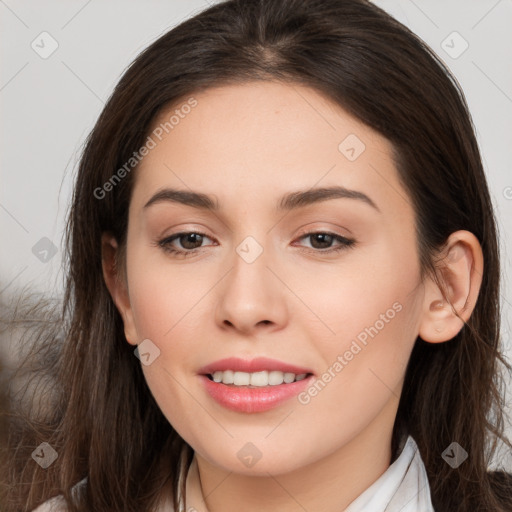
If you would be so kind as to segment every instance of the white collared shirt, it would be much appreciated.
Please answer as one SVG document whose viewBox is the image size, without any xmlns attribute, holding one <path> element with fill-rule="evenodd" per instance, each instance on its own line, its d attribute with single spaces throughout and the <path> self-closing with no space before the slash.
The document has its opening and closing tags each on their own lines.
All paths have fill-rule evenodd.
<svg viewBox="0 0 512 512">
<path fill-rule="evenodd" d="M 349 505 L 344 512 L 435 512 L 431 502 L 430 489 L 425 468 L 417 446 L 412 437 L 409 435 L 399 456 L 379 478 Z M 186 512 L 190 510 L 197 512 L 208 512 L 202 494 L 196 457 L 194 456 L 188 470 L 182 466 L 180 472 L 178 488 L 180 489 L 182 480 L 186 477 L 186 509 L 179 491 L 178 496 L 179 505 L 178 512 Z M 32 512 L 66 512 L 66 508 L 60 496 L 46 502 Z M 175 512 L 172 503 L 169 498 L 158 508 L 159 512 Z"/>
<path fill-rule="evenodd" d="M 346 512 L 435 512 L 431 501 L 430 488 L 425 468 L 418 448 L 413 438 L 409 435 L 400 455 L 378 479 L 347 507 Z"/>
</svg>

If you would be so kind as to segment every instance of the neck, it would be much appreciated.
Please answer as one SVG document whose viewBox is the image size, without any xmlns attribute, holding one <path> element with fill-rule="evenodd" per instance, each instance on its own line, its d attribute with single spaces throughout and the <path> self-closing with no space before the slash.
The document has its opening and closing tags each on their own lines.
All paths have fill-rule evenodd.
<svg viewBox="0 0 512 512">
<path fill-rule="evenodd" d="M 386 471 L 391 462 L 391 439 L 397 404 L 394 400 L 385 407 L 378 417 L 354 438 L 325 457 L 308 465 L 287 473 L 265 476 L 253 476 L 233 473 L 213 465 L 196 453 L 202 491 L 209 512 L 238 512 L 242 502 L 244 512 L 268 512 L 278 510 L 282 512 L 296 512 L 306 510 L 314 510 L 320 512 L 337 512 L 343 510 Z"/>
</svg>

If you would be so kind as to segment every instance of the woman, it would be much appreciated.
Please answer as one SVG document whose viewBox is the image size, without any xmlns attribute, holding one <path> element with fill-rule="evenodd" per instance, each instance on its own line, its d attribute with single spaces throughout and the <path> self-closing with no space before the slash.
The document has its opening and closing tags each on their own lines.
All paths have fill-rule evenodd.
<svg viewBox="0 0 512 512">
<path fill-rule="evenodd" d="M 499 362 L 506 364 L 499 351 L 499 261 L 493 210 L 464 94 L 443 64 L 412 32 L 365 0 L 232 0 L 215 5 L 174 28 L 144 51 L 122 77 L 89 137 L 80 164 L 68 225 L 69 279 L 63 312 L 68 328 L 58 358 L 55 391 L 43 415 L 13 429 L 11 444 L 21 445 L 12 458 L 6 510 L 48 510 L 52 504 L 67 510 L 192 510 L 213 512 L 243 510 L 506 511 L 512 507 L 512 484 L 506 474 L 487 472 L 489 459 L 503 435 L 503 400 L 500 395 Z M 42 470 L 35 458 L 53 462 Z"/>
</svg>

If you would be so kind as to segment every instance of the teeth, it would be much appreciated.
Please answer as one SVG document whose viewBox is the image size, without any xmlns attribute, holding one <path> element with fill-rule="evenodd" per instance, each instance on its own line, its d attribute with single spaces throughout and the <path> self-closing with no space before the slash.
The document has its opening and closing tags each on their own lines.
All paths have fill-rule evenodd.
<svg viewBox="0 0 512 512">
<path fill-rule="evenodd" d="M 292 373 L 277 371 L 263 371 L 251 373 L 227 370 L 225 371 L 215 371 L 212 376 L 215 383 L 232 384 L 236 386 L 249 386 L 260 387 L 278 385 L 285 383 L 291 383 L 295 381 L 303 380 L 307 374 L 302 374 L 296 375 Z"/>
<path fill-rule="evenodd" d="M 284 373 L 283 375 L 283 379 L 284 383 L 293 383 L 296 378 L 295 374 L 291 373 Z M 279 373 L 278 371 L 277 373 Z"/>
<path fill-rule="evenodd" d="M 266 386 L 269 384 L 268 379 L 268 372 L 266 371 L 260 371 L 262 372 L 258 372 L 250 374 L 246 374 L 250 380 L 250 385 L 259 387 Z"/>
<path fill-rule="evenodd" d="M 246 386 L 250 384 L 250 378 L 251 378 L 250 374 L 243 372 L 235 372 L 234 375 L 233 380 L 233 384 L 237 386 Z"/>
</svg>

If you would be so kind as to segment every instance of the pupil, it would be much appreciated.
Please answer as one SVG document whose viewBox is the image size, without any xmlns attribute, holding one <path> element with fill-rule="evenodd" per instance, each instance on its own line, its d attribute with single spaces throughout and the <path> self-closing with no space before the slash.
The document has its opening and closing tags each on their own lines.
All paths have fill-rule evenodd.
<svg viewBox="0 0 512 512">
<path fill-rule="evenodd" d="M 182 243 L 183 247 L 188 249 L 192 249 L 196 248 L 194 245 L 194 241 L 196 244 L 199 240 L 199 247 L 201 244 L 201 240 L 202 236 L 198 234 L 194 233 L 190 233 L 186 235 L 181 238 L 185 240 L 185 243 Z M 188 246 L 189 242 L 192 244 L 192 247 Z"/>
<path fill-rule="evenodd" d="M 327 234 L 323 233 L 319 233 L 321 234 L 317 234 L 313 235 L 312 241 L 312 246 L 316 248 L 318 248 L 319 247 L 315 247 L 315 243 L 313 243 L 313 241 L 320 241 L 321 248 L 323 248 L 327 247 L 331 244 L 332 240 L 332 235 Z M 323 243 L 324 245 L 321 244 Z"/>
</svg>

